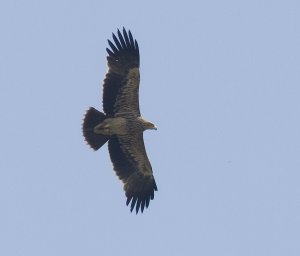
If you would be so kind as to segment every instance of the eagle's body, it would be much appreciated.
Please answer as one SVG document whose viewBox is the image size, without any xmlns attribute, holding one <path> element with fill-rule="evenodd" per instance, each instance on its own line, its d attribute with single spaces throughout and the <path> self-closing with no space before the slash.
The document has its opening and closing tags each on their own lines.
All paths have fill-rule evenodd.
<svg viewBox="0 0 300 256">
<path fill-rule="evenodd" d="M 140 208 L 142 212 L 148 207 L 149 203 L 154 197 L 154 192 L 157 188 L 152 172 L 152 168 L 146 153 L 143 138 L 143 132 L 148 129 L 157 129 L 154 125 L 141 117 L 139 106 L 139 83 L 140 79 L 139 66 L 139 48 L 136 40 L 134 40 L 130 31 L 128 33 L 123 27 L 123 36 L 118 29 L 118 38 L 113 34 L 114 45 L 109 39 L 108 42 L 112 49 L 106 49 L 108 53 L 107 61 L 109 69 L 104 80 L 103 89 L 103 107 L 104 113 L 100 112 L 94 108 L 90 108 L 85 115 L 82 128 L 85 139 L 94 150 L 98 150 L 102 146 L 108 141 L 108 146 L 110 155 L 116 175 L 124 182 L 124 188 L 127 199 L 127 206 L 131 201 L 131 212 L 135 206 L 137 214 Z"/>
<path fill-rule="evenodd" d="M 119 116 L 117 117 L 111 118 L 107 118 L 102 122 L 98 125 L 94 127 L 94 132 L 95 134 L 112 136 L 113 135 L 133 135 L 141 133 L 147 129 L 154 129 L 153 124 L 140 117 L 127 117 Z"/>
</svg>

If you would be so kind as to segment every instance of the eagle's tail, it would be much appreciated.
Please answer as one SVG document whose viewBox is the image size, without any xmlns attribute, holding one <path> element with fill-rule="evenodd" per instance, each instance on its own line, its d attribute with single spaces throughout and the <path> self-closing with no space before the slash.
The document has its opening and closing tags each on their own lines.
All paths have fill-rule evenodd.
<svg viewBox="0 0 300 256">
<path fill-rule="evenodd" d="M 85 141 L 89 144 L 92 149 L 97 150 L 106 143 L 109 138 L 109 136 L 102 135 L 94 133 L 94 127 L 104 121 L 106 117 L 103 113 L 99 111 L 92 107 L 87 110 L 83 119 L 82 130 Z"/>
</svg>

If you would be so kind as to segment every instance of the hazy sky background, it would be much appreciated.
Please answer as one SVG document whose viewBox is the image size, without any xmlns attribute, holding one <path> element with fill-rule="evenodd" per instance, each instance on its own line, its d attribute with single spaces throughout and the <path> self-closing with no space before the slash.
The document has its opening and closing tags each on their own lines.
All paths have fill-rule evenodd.
<svg viewBox="0 0 300 256">
<path fill-rule="evenodd" d="M 68 0 L 44 1 L 12 1 L 0 1 L 0 140 L 0 255 L 11 256 L 151 255 L 260 256 L 300 256 L 300 2 L 296 0 L 206 1 L 75 1 Z M 131 30 L 140 45 L 141 65 L 140 103 L 143 116 L 157 125 L 158 130 L 145 132 L 145 142 L 159 190 L 143 215 L 132 214 L 126 205 L 122 185 L 113 172 L 106 145 L 99 152 L 93 152 L 85 144 L 81 135 L 81 119 L 89 105 L 102 109 L 102 80 L 106 71 L 106 54 L 107 40 L 116 29 L 124 26 Z"/>
</svg>

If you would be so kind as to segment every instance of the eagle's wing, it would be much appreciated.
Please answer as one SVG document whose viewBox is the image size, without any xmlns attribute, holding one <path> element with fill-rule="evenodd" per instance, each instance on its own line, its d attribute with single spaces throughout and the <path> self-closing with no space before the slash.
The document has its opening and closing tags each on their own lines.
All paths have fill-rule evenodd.
<svg viewBox="0 0 300 256">
<path fill-rule="evenodd" d="M 138 116 L 140 115 L 139 104 L 139 94 L 138 96 L 139 88 L 139 50 L 137 41 L 133 39 L 132 35 L 130 31 L 126 32 L 125 28 L 123 28 L 123 35 L 118 29 L 118 38 L 113 34 L 114 45 L 109 39 L 108 42 L 111 49 L 106 49 L 108 54 L 107 59 L 109 69 L 104 80 L 103 89 L 103 108 L 105 113 L 109 116 L 131 115 Z"/>
<path fill-rule="evenodd" d="M 136 206 L 136 213 L 138 213 L 140 207 L 142 213 L 145 207 L 148 207 L 150 200 L 154 199 L 154 191 L 158 191 L 152 171 L 152 168 L 146 153 L 142 133 L 134 135 L 116 136 L 109 140 L 109 151 L 112 162 L 117 175 L 124 182 L 124 188 L 127 199 L 127 206 L 131 201 L 131 212 Z"/>
</svg>

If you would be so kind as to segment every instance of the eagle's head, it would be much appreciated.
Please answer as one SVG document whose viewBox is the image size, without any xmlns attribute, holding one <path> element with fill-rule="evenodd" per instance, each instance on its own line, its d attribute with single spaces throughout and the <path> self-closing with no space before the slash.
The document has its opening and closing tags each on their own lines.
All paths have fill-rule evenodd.
<svg viewBox="0 0 300 256">
<path fill-rule="evenodd" d="M 144 130 L 148 130 L 149 129 L 153 130 L 157 130 L 157 127 L 152 123 L 142 118 L 139 119 L 143 122 L 142 123 Z"/>
</svg>

